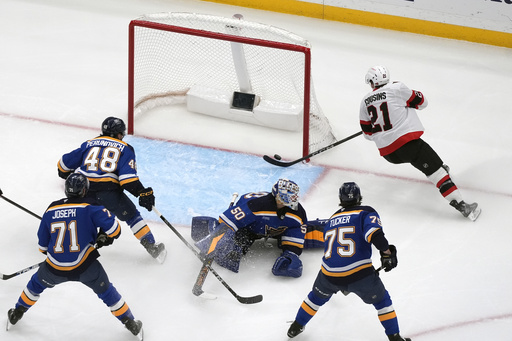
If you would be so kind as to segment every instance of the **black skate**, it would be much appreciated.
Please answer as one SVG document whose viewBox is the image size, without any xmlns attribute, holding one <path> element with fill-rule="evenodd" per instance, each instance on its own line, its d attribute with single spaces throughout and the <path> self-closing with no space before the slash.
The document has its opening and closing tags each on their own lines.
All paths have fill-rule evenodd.
<svg viewBox="0 0 512 341">
<path fill-rule="evenodd" d="M 10 309 L 7 314 L 8 318 L 6 329 L 7 331 L 11 325 L 15 325 L 23 316 L 26 311 L 28 310 L 26 307 L 20 306 L 19 307 Z"/>
<path fill-rule="evenodd" d="M 288 330 L 287 335 L 289 338 L 293 338 L 295 337 L 304 331 L 305 327 L 294 321 Z"/>
<path fill-rule="evenodd" d="M 125 326 L 133 335 L 137 336 L 140 341 L 143 341 L 143 336 L 142 321 L 130 319 L 126 317 L 122 320 L 122 322 Z"/>
<path fill-rule="evenodd" d="M 141 243 L 150 255 L 154 258 L 161 264 L 164 262 L 167 254 L 167 250 L 165 249 L 165 245 L 162 243 L 149 243 L 146 239 L 142 239 Z"/>
<path fill-rule="evenodd" d="M 411 339 L 409 338 L 404 338 L 398 333 L 391 335 L 387 335 L 389 340 L 390 341 L 411 341 Z"/>
<path fill-rule="evenodd" d="M 460 212 L 465 217 L 466 217 L 472 221 L 475 221 L 479 216 L 481 212 L 481 209 L 479 208 L 477 203 L 469 204 L 461 200 L 458 204 L 454 199 L 450 203 L 451 207 L 452 206 Z"/>
</svg>

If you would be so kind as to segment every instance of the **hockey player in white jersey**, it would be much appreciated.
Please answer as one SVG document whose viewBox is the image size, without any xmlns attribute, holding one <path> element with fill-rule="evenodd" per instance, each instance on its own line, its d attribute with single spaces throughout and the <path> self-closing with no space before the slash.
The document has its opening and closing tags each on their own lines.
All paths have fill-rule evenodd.
<svg viewBox="0 0 512 341">
<path fill-rule="evenodd" d="M 398 81 L 390 82 L 390 74 L 385 66 L 374 66 L 368 70 L 365 80 L 372 87 L 372 91 L 365 95 L 360 105 L 360 123 L 364 138 L 374 141 L 381 155 L 389 162 L 394 164 L 409 163 L 423 173 L 437 187 L 444 198 L 465 217 L 473 221 L 477 219 L 481 211 L 477 203 L 468 204 L 464 201 L 459 190 L 450 177 L 449 168 L 432 148 L 432 147 L 421 138 L 424 128 L 417 114 L 416 109 L 424 109 L 428 103 L 423 94 L 419 91 L 409 89 L 404 83 Z"/>
</svg>

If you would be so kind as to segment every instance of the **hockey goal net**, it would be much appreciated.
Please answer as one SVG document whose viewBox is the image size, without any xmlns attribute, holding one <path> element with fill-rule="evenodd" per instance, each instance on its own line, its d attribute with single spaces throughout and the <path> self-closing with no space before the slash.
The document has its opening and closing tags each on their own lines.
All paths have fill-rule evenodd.
<svg viewBox="0 0 512 341">
<path fill-rule="evenodd" d="M 284 130 L 302 132 L 302 156 L 335 142 L 331 127 L 317 101 L 311 77 L 311 49 L 308 41 L 290 32 L 268 25 L 247 21 L 239 14 L 230 18 L 190 13 L 158 13 L 145 15 L 129 22 L 129 64 L 128 133 L 133 134 L 137 116 L 157 106 L 185 103 L 188 111 Z"/>
</svg>

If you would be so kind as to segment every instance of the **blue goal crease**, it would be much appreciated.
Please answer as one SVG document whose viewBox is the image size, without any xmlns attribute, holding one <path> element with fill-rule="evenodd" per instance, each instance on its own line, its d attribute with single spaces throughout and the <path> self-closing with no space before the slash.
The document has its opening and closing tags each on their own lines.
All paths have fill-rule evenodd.
<svg viewBox="0 0 512 341">
<path fill-rule="evenodd" d="M 234 192 L 241 194 L 251 192 L 270 191 L 273 184 L 280 178 L 287 178 L 296 182 L 300 186 L 302 197 L 324 172 L 323 167 L 306 164 L 299 164 L 285 168 L 274 166 L 264 161 L 262 157 L 198 146 L 131 136 L 127 136 L 124 140 L 135 148 L 138 174 L 143 186 L 153 188 L 156 199 L 156 207 L 170 222 L 182 225 L 190 225 L 193 216 L 209 216 L 216 217 L 227 208 Z M 144 219 L 152 221 L 157 219 L 155 214 L 139 208 Z M 138 199 L 130 196 L 136 205 Z"/>
</svg>

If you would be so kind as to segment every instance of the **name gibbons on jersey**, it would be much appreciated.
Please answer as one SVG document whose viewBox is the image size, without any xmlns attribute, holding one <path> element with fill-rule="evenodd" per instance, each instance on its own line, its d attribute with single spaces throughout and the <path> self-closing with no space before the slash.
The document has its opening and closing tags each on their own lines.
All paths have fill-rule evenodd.
<svg viewBox="0 0 512 341">
<path fill-rule="evenodd" d="M 104 139 L 93 139 L 95 140 L 91 140 L 87 141 L 87 148 L 95 146 L 108 147 L 113 147 L 120 150 L 121 152 L 125 148 L 125 144 L 121 142 L 112 141 Z"/>
<path fill-rule="evenodd" d="M 364 99 L 365 103 L 367 106 L 373 103 L 374 102 L 384 100 L 386 99 L 386 92 L 381 92 L 374 94 Z"/>
<path fill-rule="evenodd" d="M 57 210 L 55 211 L 53 217 L 52 215 L 52 220 L 59 219 L 61 219 L 71 217 L 76 217 L 76 209 L 63 209 L 61 210 Z"/>
</svg>

